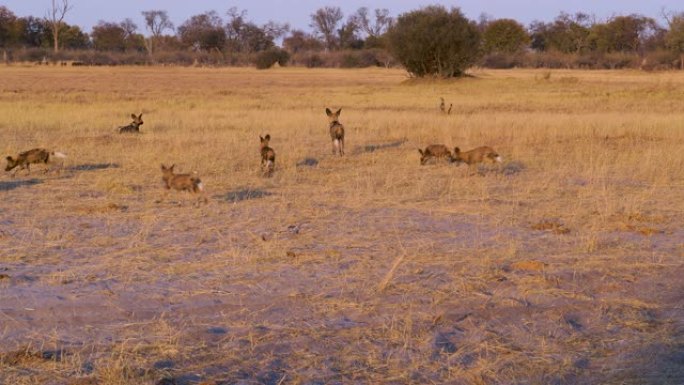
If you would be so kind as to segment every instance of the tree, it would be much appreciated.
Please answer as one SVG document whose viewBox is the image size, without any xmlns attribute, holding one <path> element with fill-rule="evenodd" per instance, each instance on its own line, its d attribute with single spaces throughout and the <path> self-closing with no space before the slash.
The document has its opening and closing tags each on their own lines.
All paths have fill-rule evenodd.
<svg viewBox="0 0 684 385">
<path fill-rule="evenodd" d="M 354 19 L 351 18 L 337 31 L 338 35 L 337 39 L 339 48 L 346 49 L 358 49 L 363 48 L 363 40 L 359 38 L 358 34 L 359 28 Z"/>
<path fill-rule="evenodd" d="M 452 8 L 449 12 L 443 6 L 430 6 L 400 15 L 395 23 L 388 32 L 389 48 L 394 57 L 404 65 L 408 72 L 414 76 L 438 75 L 445 78 L 463 75 L 464 71 L 478 59 L 479 53 L 480 36 L 476 24 L 465 17 L 458 8 Z"/>
<path fill-rule="evenodd" d="M 654 19 L 638 15 L 616 16 L 604 24 L 597 24 L 592 28 L 591 35 L 592 46 L 597 50 L 603 52 L 639 52 L 643 46 L 643 42 L 657 30 L 657 25 Z"/>
<path fill-rule="evenodd" d="M 183 45 L 187 47 L 191 47 L 196 50 L 216 50 L 220 51 L 224 46 L 226 42 L 226 32 L 223 27 L 223 21 L 214 10 L 205 13 L 193 16 L 182 24 L 178 29 L 178 34 Z"/>
<path fill-rule="evenodd" d="M 228 10 L 227 15 L 229 18 L 225 28 L 226 34 L 226 45 L 228 49 L 237 52 L 260 52 L 271 48 L 275 46 L 274 40 L 282 35 L 290 27 L 286 24 L 279 24 L 271 21 L 262 27 L 246 20 L 246 16 L 247 12 L 245 10 L 239 11 L 235 6 Z"/>
<path fill-rule="evenodd" d="M 388 9 L 374 9 L 374 20 L 372 21 L 368 15 L 369 9 L 366 7 L 360 7 L 352 17 L 361 31 L 365 33 L 367 37 L 374 38 L 378 38 L 390 28 L 394 21 L 394 20 L 390 15 Z"/>
<path fill-rule="evenodd" d="M 146 29 L 150 32 L 151 36 L 145 40 L 145 45 L 149 54 L 152 54 L 156 45 L 158 45 L 161 38 L 165 30 L 169 30 L 173 31 L 174 27 L 173 23 L 170 20 L 166 11 L 162 10 L 152 10 L 148 11 L 143 11 L 142 14 L 145 20 Z"/>
<path fill-rule="evenodd" d="M 15 44 L 16 44 L 18 36 L 17 35 L 17 18 L 15 14 L 5 6 L 0 6 L 0 47 L 7 48 Z"/>
<path fill-rule="evenodd" d="M 523 26 L 515 20 L 509 19 L 500 19 L 487 23 L 482 36 L 484 51 L 490 53 L 514 53 L 518 52 L 528 44 L 530 39 L 528 34 Z"/>
<path fill-rule="evenodd" d="M 531 48 L 540 51 L 554 50 L 566 53 L 579 53 L 589 48 L 589 38 L 590 32 L 593 22 L 589 15 L 582 13 L 577 13 L 573 16 L 566 13 L 562 13 L 551 23 L 545 23 L 537 21 L 533 22 L 530 27 L 531 35 Z"/>
<path fill-rule="evenodd" d="M 684 70 L 684 13 L 675 14 L 665 15 L 669 28 L 665 36 L 666 45 L 669 50 L 680 55 L 680 69 Z"/>
<path fill-rule="evenodd" d="M 113 23 L 101 21 L 93 28 L 91 35 L 93 46 L 96 50 L 107 51 L 114 51 L 139 50 L 144 47 L 142 36 L 136 33 L 137 27 L 131 19 L 126 19 L 120 23 Z"/>
<path fill-rule="evenodd" d="M 31 16 L 17 19 L 16 23 L 17 27 L 17 44 L 26 47 L 42 47 L 48 40 L 48 29 L 44 20 Z"/>
<path fill-rule="evenodd" d="M 336 36 L 339 22 L 343 19 L 343 13 L 339 7 L 332 7 L 328 6 L 318 9 L 311 17 L 312 22 L 310 25 L 314 30 L 315 33 L 322 35 L 327 50 L 333 50 L 337 48 L 338 42 Z"/>
<path fill-rule="evenodd" d="M 310 51 L 319 51 L 323 49 L 321 42 L 311 35 L 304 32 L 300 30 L 293 30 L 288 37 L 283 39 L 283 47 L 291 53 L 296 53 Z"/>
<path fill-rule="evenodd" d="M 48 11 L 47 15 L 45 19 L 51 30 L 52 34 L 54 52 L 58 52 L 59 48 L 59 43 L 60 33 L 65 27 L 63 21 L 66 15 L 72 8 L 69 4 L 69 0 L 51 0 L 51 7 Z"/>
<path fill-rule="evenodd" d="M 93 27 L 91 34 L 93 45 L 96 50 L 105 51 L 125 51 L 125 38 L 126 32 L 119 24 L 108 22 L 100 21 L 97 25 Z"/>
</svg>

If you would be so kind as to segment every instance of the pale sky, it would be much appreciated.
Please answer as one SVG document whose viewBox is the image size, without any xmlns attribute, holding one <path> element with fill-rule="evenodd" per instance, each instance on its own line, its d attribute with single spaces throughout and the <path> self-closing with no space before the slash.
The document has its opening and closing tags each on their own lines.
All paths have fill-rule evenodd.
<svg viewBox="0 0 684 385">
<path fill-rule="evenodd" d="M 364 0 L 346 0 L 342 1 L 322 0 L 299 0 L 295 1 L 275 0 L 119 0 L 69 0 L 73 7 L 65 19 L 68 23 L 78 25 L 87 33 L 99 20 L 118 22 L 130 17 L 139 26 L 139 32 L 145 32 L 141 11 L 159 9 L 167 11 L 174 24 L 178 26 L 191 16 L 211 10 L 216 10 L 224 19 L 226 10 L 233 6 L 247 11 L 247 19 L 261 25 L 270 20 L 289 23 L 292 27 L 309 31 L 310 16 L 315 10 L 324 6 L 340 6 L 346 16 L 363 6 L 373 9 L 378 8 L 388 8 L 393 16 L 431 4 L 441 4 L 448 8 L 454 6 L 459 7 L 467 17 L 477 20 L 482 13 L 498 18 L 513 18 L 527 26 L 533 20 L 551 21 L 562 11 L 570 13 L 583 12 L 595 15 L 600 21 L 614 15 L 640 14 L 661 20 L 661 10 L 684 12 L 684 2 L 680 0 L 463 0 L 459 1 L 385 0 L 376 1 Z M 7 7 L 19 16 L 45 16 L 51 0 L 0 0 L 0 4 Z"/>
</svg>

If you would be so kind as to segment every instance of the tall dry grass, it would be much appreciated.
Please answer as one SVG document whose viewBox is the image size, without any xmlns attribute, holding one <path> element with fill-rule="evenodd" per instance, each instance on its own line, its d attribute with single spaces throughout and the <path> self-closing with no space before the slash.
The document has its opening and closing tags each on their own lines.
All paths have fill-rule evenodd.
<svg viewBox="0 0 684 385">
<path fill-rule="evenodd" d="M 167 68 L 57 68 L 1 67 L 0 72 L 0 148 L 6 155 L 41 146 L 69 154 L 61 173 L 0 178 L 0 303 L 0 382 L 140 384 L 201 383 L 389 383 L 545 384 L 554 383 L 676 383 L 684 378 L 681 360 L 684 315 L 681 308 L 684 192 L 682 134 L 684 74 L 594 71 L 475 70 L 469 78 L 451 81 L 410 80 L 399 70 L 211 69 Z M 417 149 L 433 142 L 468 149 L 482 145 L 492 146 L 505 158 L 503 166 L 470 167 L 442 164 L 420 167 Z M 163 190 L 159 164 L 175 163 L 180 172 L 198 171 L 211 201 L 195 209 L 191 195 Z M 325 107 L 342 108 L 347 157 L 331 156 Z M 261 178 L 258 136 L 269 133 L 277 156 L 275 176 Z M 117 135 L 117 127 L 129 123 L 129 114 L 143 112 L 142 135 Z M 454 104 L 451 116 L 439 113 L 439 96 Z"/>
</svg>

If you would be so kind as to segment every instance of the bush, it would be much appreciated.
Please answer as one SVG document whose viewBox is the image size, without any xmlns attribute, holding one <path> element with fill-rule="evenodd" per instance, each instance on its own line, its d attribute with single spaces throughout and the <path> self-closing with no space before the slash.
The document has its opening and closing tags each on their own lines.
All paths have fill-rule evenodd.
<svg viewBox="0 0 684 385">
<path fill-rule="evenodd" d="M 389 49 L 393 56 L 402 63 L 409 73 L 415 76 L 438 75 L 445 78 L 449 77 L 462 76 L 467 68 L 474 64 L 479 57 L 480 35 L 477 27 L 474 22 L 470 21 L 456 8 L 449 11 L 440 6 L 430 6 L 425 8 L 407 13 L 401 15 L 387 34 Z"/>
<path fill-rule="evenodd" d="M 276 62 L 281 66 L 285 66 L 288 62 L 290 57 L 288 52 L 282 49 L 278 48 L 271 48 L 257 54 L 255 58 L 256 69 L 267 69 L 272 67 Z"/>
</svg>

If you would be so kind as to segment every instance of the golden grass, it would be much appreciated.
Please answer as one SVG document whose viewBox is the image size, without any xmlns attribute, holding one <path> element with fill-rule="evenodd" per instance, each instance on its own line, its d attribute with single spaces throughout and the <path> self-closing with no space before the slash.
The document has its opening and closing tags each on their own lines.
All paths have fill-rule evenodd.
<svg viewBox="0 0 684 385">
<path fill-rule="evenodd" d="M 684 129 L 684 74 L 602 71 L 475 70 L 471 78 L 451 81 L 409 80 L 401 70 L 367 70 L 140 68 L 66 68 L 0 67 L 0 150 L 8 156 L 38 146 L 68 153 L 61 173 L 3 176 L 0 186 L 0 384 L 221 384 L 244 383 L 283 384 L 363 383 L 386 384 L 489 384 L 678 383 L 684 381 L 684 310 L 681 305 L 684 244 Z M 471 167 L 440 164 L 419 167 L 418 149 L 435 142 L 466 150 L 486 144 L 505 158 L 502 166 Z M 210 201 L 196 208 L 193 195 L 162 189 L 160 165 L 175 163 L 178 172 L 198 171 Z M 346 157 L 332 157 L 325 107 L 342 108 L 341 121 L 346 127 Z M 260 177 L 259 135 L 268 133 L 277 157 L 274 177 Z M 142 135 L 118 136 L 116 127 L 128 124 L 132 112 L 143 113 Z M 454 104 L 451 116 L 439 113 L 439 96 Z"/>
</svg>

